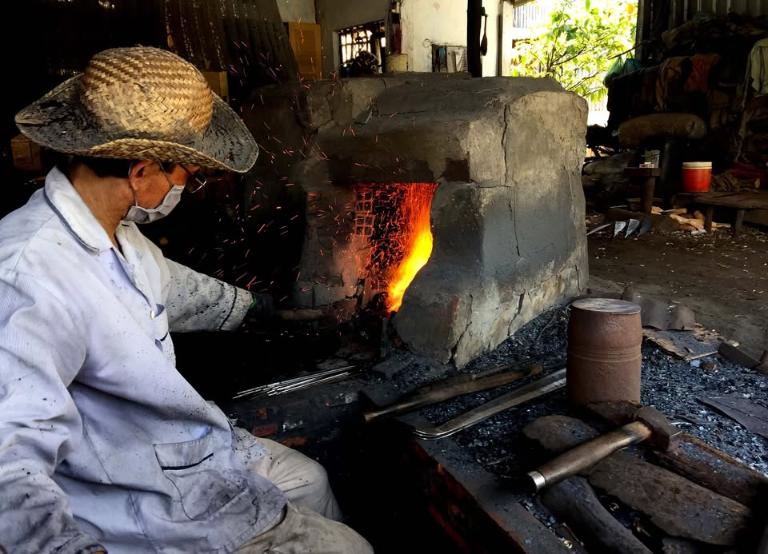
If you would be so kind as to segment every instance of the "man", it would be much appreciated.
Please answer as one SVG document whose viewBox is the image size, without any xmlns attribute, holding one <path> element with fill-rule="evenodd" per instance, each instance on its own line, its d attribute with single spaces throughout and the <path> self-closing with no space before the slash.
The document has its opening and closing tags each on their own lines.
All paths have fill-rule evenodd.
<svg viewBox="0 0 768 554">
<path fill-rule="evenodd" d="M 372 549 L 358 534 L 335 520 L 340 515 L 322 467 L 297 452 L 232 427 L 223 412 L 203 399 L 177 371 L 169 331 L 236 329 L 252 302 L 250 294 L 166 259 L 136 226 L 168 215 L 185 189 L 204 185 L 197 169 L 206 167 L 245 172 L 256 162 L 257 146 L 240 118 L 211 91 L 196 68 L 171 53 L 151 48 L 123 48 L 96 54 L 83 74 L 70 79 L 16 115 L 17 125 L 31 140 L 72 157 L 70 163 L 49 172 L 44 189 L 35 193 L 25 206 L 0 221 L 0 551 L 73 553 L 322 552 L 367 553 Z"/>
</svg>

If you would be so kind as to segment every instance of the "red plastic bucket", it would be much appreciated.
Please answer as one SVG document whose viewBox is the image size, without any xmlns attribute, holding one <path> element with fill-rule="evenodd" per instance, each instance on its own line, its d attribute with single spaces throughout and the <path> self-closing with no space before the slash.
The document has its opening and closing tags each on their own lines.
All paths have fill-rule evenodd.
<svg viewBox="0 0 768 554">
<path fill-rule="evenodd" d="M 684 192 L 707 192 L 711 183 L 712 171 L 712 162 L 684 162 L 682 170 L 683 188 Z"/>
</svg>

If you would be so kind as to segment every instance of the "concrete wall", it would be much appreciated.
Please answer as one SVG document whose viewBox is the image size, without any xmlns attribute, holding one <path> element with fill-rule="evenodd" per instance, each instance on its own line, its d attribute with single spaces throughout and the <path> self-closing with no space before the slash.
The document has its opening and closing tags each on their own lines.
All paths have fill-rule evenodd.
<svg viewBox="0 0 768 554">
<path fill-rule="evenodd" d="M 323 55 L 323 76 L 328 77 L 338 70 L 339 63 L 338 46 L 338 36 L 335 32 L 340 29 L 373 21 L 385 19 L 389 4 L 389 0 L 317 0 L 317 22 L 321 24 L 322 34 L 321 40 Z M 281 2 L 286 0 L 277 0 Z"/>
<path fill-rule="evenodd" d="M 409 70 L 419 72 L 432 72 L 432 45 L 466 46 L 467 24 L 467 0 L 407 0 L 403 5 L 403 48 L 409 59 Z M 485 0 L 483 4 L 488 14 L 487 36 L 488 40 L 488 53 L 483 59 L 483 76 L 498 76 L 497 66 L 498 62 L 499 26 L 500 2 L 496 0 Z"/>
<path fill-rule="evenodd" d="M 278 7 L 281 17 L 284 22 L 293 22 L 316 23 L 315 4 L 314 0 L 277 0 Z"/>
</svg>

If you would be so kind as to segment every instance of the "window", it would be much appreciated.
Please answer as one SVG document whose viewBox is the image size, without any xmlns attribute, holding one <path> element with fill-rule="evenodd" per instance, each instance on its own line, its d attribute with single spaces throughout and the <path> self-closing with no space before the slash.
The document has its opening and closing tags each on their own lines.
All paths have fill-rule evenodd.
<svg viewBox="0 0 768 554">
<path fill-rule="evenodd" d="M 341 62 L 340 73 L 341 77 L 350 77 L 369 74 L 382 73 L 386 46 L 384 20 L 381 20 L 339 30 L 339 58 Z"/>
<path fill-rule="evenodd" d="M 463 72 L 467 71 L 466 47 L 460 46 L 432 45 L 432 71 L 447 73 Z"/>
</svg>

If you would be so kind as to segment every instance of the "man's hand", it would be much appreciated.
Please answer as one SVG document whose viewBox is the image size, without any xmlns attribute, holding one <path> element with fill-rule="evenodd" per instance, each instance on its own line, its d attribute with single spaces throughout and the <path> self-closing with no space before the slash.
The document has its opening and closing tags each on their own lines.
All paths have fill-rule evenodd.
<svg viewBox="0 0 768 554">
<path fill-rule="evenodd" d="M 289 310 L 277 310 L 275 313 L 276 317 L 284 321 L 316 321 L 321 319 L 324 317 L 324 313 L 318 309 L 293 309 Z"/>
<path fill-rule="evenodd" d="M 250 321 L 260 321 L 265 322 L 271 320 L 275 315 L 274 301 L 271 295 L 259 293 L 251 293 L 252 297 L 252 302 L 246 317 Z"/>
<path fill-rule="evenodd" d="M 286 321 L 316 321 L 322 319 L 325 315 L 320 309 L 287 309 L 275 310 L 274 301 L 271 295 L 259 293 L 252 293 L 253 300 L 250 308 L 245 317 L 243 325 L 249 327 L 256 325 L 268 323 L 275 320 Z"/>
</svg>

